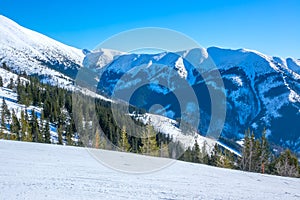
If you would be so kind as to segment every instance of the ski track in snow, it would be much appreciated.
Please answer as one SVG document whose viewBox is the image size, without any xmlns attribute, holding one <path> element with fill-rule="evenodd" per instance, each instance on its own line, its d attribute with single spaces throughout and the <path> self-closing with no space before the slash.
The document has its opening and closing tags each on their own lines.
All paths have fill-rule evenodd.
<svg viewBox="0 0 300 200">
<path fill-rule="evenodd" d="M 118 172 L 103 166 L 90 156 L 89 152 L 84 148 L 68 147 L 64 146 L 30 143 L 7 141 L 0 140 L 0 199 L 103 199 L 219 199 L 265 199 L 280 200 L 287 199 L 291 200 L 300 198 L 300 179 L 272 176 L 218 168 L 198 164 L 186 163 L 177 160 L 173 165 L 154 173 L 135 175 Z M 107 150 L 106 154 L 111 154 Z"/>
</svg>

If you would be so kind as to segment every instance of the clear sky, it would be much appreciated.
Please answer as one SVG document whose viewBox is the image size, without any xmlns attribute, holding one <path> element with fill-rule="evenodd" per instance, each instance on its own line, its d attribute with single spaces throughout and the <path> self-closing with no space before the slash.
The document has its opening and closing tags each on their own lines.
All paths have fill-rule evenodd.
<svg viewBox="0 0 300 200">
<path fill-rule="evenodd" d="M 93 49 L 98 44 L 109 37 L 122 31 L 135 28 L 148 27 L 160 27 L 173 29 L 189 36 L 195 40 L 203 47 L 216 46 L 228 48 L 243 48 L 254 49 L 266 54 L 276 56 L 300 58 L 300 0 L 247 0 L 185 0 L 181 1 L 175 0 L 125 0 L 121 1 L 113 0 L 83 0 L 0 0 L 0 14 L 10 18 L 23 26 L 37 31 L 69 45 L 81 48 Z"/>
</svg>

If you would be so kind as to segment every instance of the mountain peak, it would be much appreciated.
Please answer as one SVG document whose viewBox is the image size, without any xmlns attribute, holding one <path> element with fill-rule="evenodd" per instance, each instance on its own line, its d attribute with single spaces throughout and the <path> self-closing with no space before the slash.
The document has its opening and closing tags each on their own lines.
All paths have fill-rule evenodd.
<svg viewBox="0 0 300 200">
<path fill-rule="evenodd" d="M 30 74 L 33 73 L 39 73 L 45 66 L 63 66 L 68 67 L 81 66 L 84 55 L 82 51 L 73 47 L 68 46 L 46 36 L 39 33 L 23 27 L 15 22 L 6 17 L 2 15 L 0 17 L 0 63 L 6 62 L 10 66 L 16 70 L 25 71 Z"/>
</svg>

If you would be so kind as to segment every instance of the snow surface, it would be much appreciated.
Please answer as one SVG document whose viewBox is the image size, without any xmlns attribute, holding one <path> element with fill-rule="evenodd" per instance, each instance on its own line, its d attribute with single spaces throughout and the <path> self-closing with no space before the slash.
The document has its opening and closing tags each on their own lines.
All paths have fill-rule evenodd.
<svg viewBox="0 0 300 200">
<path fill-rule="evenodd" d="M 66 57 L 75 63 L 81 66 L 84 55 L 82 51 L 73 47 L 68 46 L 54 40 L 41 34 L 31 30 L 23 27 L 19 25 L 15 22 L 1 15 L 0 16 L 0 46 L 2 50 L 7 50 L 2 52 L 7 54 L 4 61 L 17 57 L 20 64 L 30 63 L 34 65 L 30 66 L 33 68 L 39 64 L 36 59 L 39 59 L 47 61 L 54 58 L 63 63 Z M 17 56 L 15 50 L 19 51 Z"/>
<path fill-rule="evenodd" d="M 124 52 L 120 52 L 115 50 L 105 49 L 102 48 L 91 52 L 87 54 L 83 61 L 83 66 L 89 68 L 94 68 L 96 67 L 101 69 L 102 68 L 109 64 L 119 56 L 125 54 Z"/>
<path fill-rule="evenodd" d="M 208 150 L 206 151 L 211 152 L 216 142 L 216 140 L 201 136 L 201 135 L 196 132 L 193 132 L 188 134 L 184 134 L 181 129 L 180 130 L 177 126 L 177 122 L 176 121 L 166 117 L 158 115 L 147 113 L 143 116 L 138 119 L 144 122 L 143 123 L 147 124 L 151 124 L 155 129 L 157 131 L 164 134 L 172 136 L 173 140 L 176 141 L 180 141 L 186 149 L 189 147 L 193 147 L 195 143 L 196 139 L 200 147 L 202 147 L 205 141 L 207 149 Z"/>
<path fill-rule="evenodd" d="M 84 58 L 82 50 L 71 47 L 54 40 L 46 36 L 21 26 L 15 22 L 1 15 L 0 16 L 0 64 L 5 63 L 11 68 L 19 72 L 25 72 L 29 75 L 33 74 L 44 75 L 48 78 L 43 82 L 48 82 L 53 85 L 58 84 L 63 87 L 71 84 L 72 80 L 68 77 L 59 72 L 49 68 L 45 64 L 64 66 L 65 71 L 68 68 L 80 67 Z"/>
<path fill-rule="evenodd" d="M 179 161 L 174 161 L 172 165 L 155 172 L 143 174 L 131 174 L 119 172 L 105 166 L 92 157 L 87 149 L 81 148 L 63 146 L 9 141 L 0 140 L 0 199 L 74 199 L 107 199 L 111 200 L 116 199 L 216 199 L 225 199 L 237 200 L 248 199 L 281 200 L 285 199 L 292 200 L 298 200 L 300 197 L 300 179 L 274 176 L 224 169 L 198 164 L 187 163 Z M 132 154 L 99 150 L 95 150 L 106 157 L 118 158 L 118 163 L 126 165 Z M 136 159 L 136 164 L 156 163 L 160 159 L 163 163 L 165 159 L 147 157 L 138 155 L 134 155 Z"/>
</svg>

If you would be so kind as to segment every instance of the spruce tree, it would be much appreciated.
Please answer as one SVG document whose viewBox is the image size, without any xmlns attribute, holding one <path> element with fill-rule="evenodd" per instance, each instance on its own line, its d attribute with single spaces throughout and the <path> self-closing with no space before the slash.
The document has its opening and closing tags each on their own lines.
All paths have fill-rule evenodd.
<svg viewBox="0 0 300 200">
<path fill-rule="evenodd" d="M 21 117 L 20 121 L 21 127 L 21 133 L 20 140 L 22 141 L 26 141 L 26 136 L 28 133 L 28 123 L 25 119 L 25 115 L 23 109 L 21 112 Z"/>
<path fill-rule="evenodd" d="M 198 143 L 196 139 L 194 145 L 194 146 L 192 150 L 192 155 L 193 159 L 192 157 L 192 162 L 199 163 L 201 162 L 201 158 L 202 156 L 200 148 Z"/>
<path fill-rule="evenodd" d="M 160 157 L 169 158 L 170 157 L 169 150 L 169 145 L 165 143 L 162 143 L 160 147 Z"/>
<path fill-rule="evenodd" d="M 209 162 L 210 165 L 214 166 L 218 166 L 218 164 L 220 160 L 220 150 L 217 143 L 214 145 L 214 146 L 213 150 L 212 150 Z"/>
<path fill-rule="evenodd" d="M 249 170 L 250 150 L 250 129 L 246 130 L 248 131 L 245 131 L 244 139 L 244 143 L 242 152 L 242 156 L 240 164 L 240 168 L 245 171 Z"/>
<path fill-rule="evenodd" d="M 4 132 L 6 129 L 5 120 L 5 116 L 3 108 L 4 99 L 3 98 L 1 109 L 1 124 L 0 135 L 0 139 L 4 139 Z"/>
<path fill-rule="evenodd" d="M 3 87 L 3 80 L 1 75 L 0 78 L 0 87 Z"/>
<path fill-rule="evenodd" d="M 204 164 L 208 164 L 209 162 L 209 156 L 207 150 L 207 142 L 205 141 L 204 140 L 201 152 L 201 157 L 200 162 Z"/>
<path fill-rule="evenodd" d="M 188 147 L 186 151 L 184 153 L 182 158 L 180 159 L 187 162 L 193 162 L 193 158 L 192 151 L 191 147 Z"/>
<path fill-rule="evenodd" d="M 95 145 L 94 143 L 94 148 L 99 149 L 100 147 L 101 140 L 100 139 L 100 131 L 97 129 L 95 133 L 95 140 L 94 138 L 95 143 L 94 141 Z"/>
<path fill-rule="evenodd" d="M 1 108 L 2 112 L 1 115 L 1 127 L 3 127 L 3 130 L 7 130 L 6 125 L 8 125 L 9 124 L 11 115 L 5 100 L 4 99 L 3 97 L 2 99 L 2 104 Z M 6 131 L 4 134 L 4 138 L 7 139 L 9 139 L 8 133 Z"/>
<path fill-rule="evenodd" d="M 12 78 L 10 78 L 10 82 L 8 86 L 6 86 L 10 89 L 13 89 L 14 87 L 14 82 Z"/>
<path fill-rule="evenodd" d="M 44 132 L 44 142 L 47 143 L 51 143 L 51 141 L 50 128 L 49 121 L 47 120 L 45 125 Z"/>
<path fill-rule="evenodd" d="M 118 145 L 121 150 L 126 152 L 130 151 L 130 147 L 131 148 L 129 143 L 128 142 L 127 134 L 126 129 L 126 128 L 124 125 L 121 131 L 121 136 L 119 141 L 119 145 Z"/>
<path fill-rule="evenodd" d="M 277 174 L 281 176 L 285 176 L 296 177 L 299 175 L 298 172 L 298 160 L 296 156 L 292 154 L 290 150 L 288 148 L 287 150 L 283 152 L 277 160 L 275 166 Z"/>
<path fill-rule="evenodd" d="M 11 139 L 14 140 L 21 140 L 20 135 L 20 131 L 21 127 L 18 119 L 16 115 L 14 110 L 13 109 L 12 116 L 11 131 Z"/>
<path fill-rule="evenodd" d="M 32 110 L 31 122 L 30 126 L 31 124 L 31 134 L 33 138 L 33 142 L 41 142 L 40 139 L 39 135 L 40 135 L 39 127 L 37 117 L 34 110 Z"/>
<path fill-rule="evenodd" d="M 159 151 L 156 140 L 155 132 L 152 126 L 148 125 L 147 125 L 145 130 L 143 134 L 142 142 L 142 146 L 140 148 L 141 153 L 153 156 L 157 156 L 159 155 Z"/>
<path fill-rule="evenodd" d="M 259 161 L 260 167 L 259 165 L 260 171 L 261 173 L 265 173 L 266 169 L 268 169 L 270 153 L 270 149 L 269 144 L 266 137 L 266 129 L 264 129 L 262 135 L 261 139 L 260 154 Z"/>
<path fill-rule="evenodd" d="M 63 130 L 61 125 L 59 125 L 58 129 L 57 127 L 58 139 L 58 144 L 62 145 L 63 143 L 63 137 L 62 139 Z"/>
</svg>

